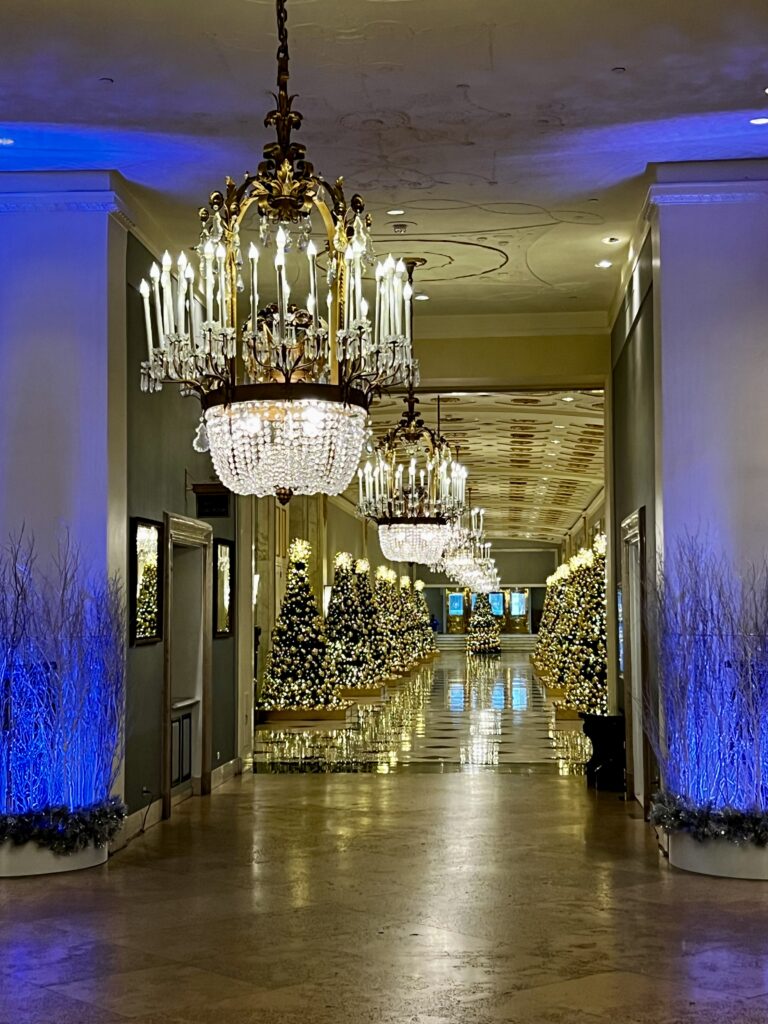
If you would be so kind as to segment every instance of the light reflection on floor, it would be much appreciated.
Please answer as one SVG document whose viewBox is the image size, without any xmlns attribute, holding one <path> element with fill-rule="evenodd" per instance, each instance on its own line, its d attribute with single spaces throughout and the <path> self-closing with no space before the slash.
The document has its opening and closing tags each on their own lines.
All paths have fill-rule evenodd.
<svg viewBox="0 0 768 1024">
<path fill-rule="evenodd" d="M 577 723 L 568 723 L 565 728 L 555 728 L 554 709 L 533 677 L 527 656 L 508 653 L 496 658 L 473 658 L 452 652 L 444 654 L 389 691 L 389 699 L 383 704 L 361 705 L 358 725 L 346 729 L 323 727 L 263 727 L 257 730 L 253 769 L 258 772 L 415 772 L 486 771 L 579 774 L 590 755 L 590 745 Z"/>
</svg>

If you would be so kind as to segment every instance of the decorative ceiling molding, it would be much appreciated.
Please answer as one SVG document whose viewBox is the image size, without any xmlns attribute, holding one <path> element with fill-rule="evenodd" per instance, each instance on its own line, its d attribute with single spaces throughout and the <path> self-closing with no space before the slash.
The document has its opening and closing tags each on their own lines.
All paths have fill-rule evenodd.
<svg viewBox="0 0 768 1024">
<path fill-rule="evenodd" d="M 577 391 L 469 392 L 440 395 L 440 427 L 468 469 L 472 504 L 485 507 L 488 537 L 509 540 L 528 540 L 558 544 L 584 512 L 599 500 L 604 486 L 604 393 L 599 389 Z M 389 396 L 373 407 L 371 415 L 374 432 L 379 436 L 399 417 L 403 403 Z M 426 390 L 419 395 L 419 411 L 430 426 L 437 421 L 437 394 Z"/>
</svg>

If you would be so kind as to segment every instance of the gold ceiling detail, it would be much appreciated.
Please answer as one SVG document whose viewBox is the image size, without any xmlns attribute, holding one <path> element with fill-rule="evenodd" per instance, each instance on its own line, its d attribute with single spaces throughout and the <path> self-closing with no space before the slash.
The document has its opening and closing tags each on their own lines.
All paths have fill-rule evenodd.
<svg viewBox="0 0 768 1024">
<path fill-rule="evenodd" d="M 604 404 L 602 391 L 569 392 L 441 395 L 441 407 L 450 405 L 450 413 L 441 417 L 444 432 L 454 447 L 459 445 L 461 462 L 467 467 L 472 487 L 472 502 L 486 508 L 486 530 L 488 537 L 508 539 L 533 539 L 558 542 L 600 492 L 604 481 Z M 374 431 L 391 422 L 399 400 L 393 397 L 384 400 L 372 413 Z M 420 396 L 422 414 L 428 419 L 436 416 L 436 394 L 423 392 Z"/>
</svg>

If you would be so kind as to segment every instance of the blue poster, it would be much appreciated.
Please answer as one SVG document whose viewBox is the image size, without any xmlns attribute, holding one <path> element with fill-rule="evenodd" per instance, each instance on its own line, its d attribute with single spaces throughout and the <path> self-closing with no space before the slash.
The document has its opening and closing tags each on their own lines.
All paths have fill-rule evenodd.
<svg viewBox="0 0 768 1024">
<path fill-rule="evenodd" d="M 525 592 L 510 592 L 510 616 L 514 617 L 525 616 L 527 613 L 527 598 Z"/>
<path fill-rule="evenodd" d="M 462 593 L 450 593 L 448 596 L 448 612 L 450 616 L 460 616 L 464 614 L 464 598 Z"/>
<path fill-rule="evenodd" d="M 490 604 L 493 615 L 500 617 L 504 615 L 504 600 L 502 592 L 494 592 L 489 595 Z"/>
</svg>

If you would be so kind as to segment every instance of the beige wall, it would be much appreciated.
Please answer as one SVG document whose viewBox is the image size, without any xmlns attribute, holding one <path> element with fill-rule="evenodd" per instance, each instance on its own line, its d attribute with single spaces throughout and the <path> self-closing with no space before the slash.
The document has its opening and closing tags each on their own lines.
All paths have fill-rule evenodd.
<svg viewBox="0 0 768 1024">
<path fill-rule="evenodd" d="M 530 335 L 497 337 L 423 338 L 416 343 L 423 387 L 467 389 L 472 388 L 550 388 L 603 387 L 610 370 L 610 339 L 607 329 L 584 334 Z"/>
</svg>

